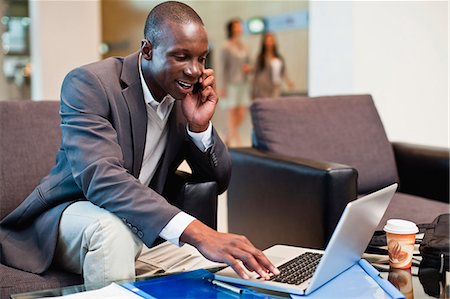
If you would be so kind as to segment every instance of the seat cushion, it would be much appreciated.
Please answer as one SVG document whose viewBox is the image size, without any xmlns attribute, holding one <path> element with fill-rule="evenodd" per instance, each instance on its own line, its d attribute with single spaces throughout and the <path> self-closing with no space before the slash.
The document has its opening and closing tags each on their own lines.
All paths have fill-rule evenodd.
<svg viewBox="0 0 450 299">
<path fill-rule="evenodd" d="M 12 294 L 55 288 L 58 288 L 73 285 L 78 285 L 83 283 L 82 276 L 58 270 L 49 270 L 42 275 L 38 275 L 11 268 L 0 263 L 0 280 L 1 294 L 0 298 L 8 298 Z"/>
<path fill-rule="evenodd" d="M 417 224 L 421 224 L 430 223 L 438 216 L 445 213 L 449 213 L 450 207 L 448 203 L 441 202 L 412 195 L 397 192 L 391 202 L 386 212 L 376 230 L 382 230 L 388 219 L 394 219 L 392 218 L 408 220 L 412 221 Z"/>
<path fill-rule="evenodd" d="M 370 95 L 354 95 L 352 96 L 333 96 L 312 98 L 306 97 L 297 97 L 281 98 L 277 100 L 261 100 L 254 102 L 251 108 L 251 114 L 254 130 L 254 147 L 272 152 L 293 157 L 299 157 L 330 162 L 336 162 L 356 168 L 358 172 L 358 193 L 368 193 L 398 181 L 398 176 L 392 147 L 386 136 L 385 131 L 372 99 Z"/>
</svg>

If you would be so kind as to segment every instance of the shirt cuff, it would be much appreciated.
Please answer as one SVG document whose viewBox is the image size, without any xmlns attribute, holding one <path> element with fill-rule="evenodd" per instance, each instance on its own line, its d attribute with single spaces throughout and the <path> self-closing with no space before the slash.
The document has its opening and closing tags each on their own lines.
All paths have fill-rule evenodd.
<svg viewBox="0 0 450 299">
<path fill-rule="evenodd" d="M 210 121 L 207 129 L 203 132 L 198 133 L 192 132 L 189 129 L 189 125 L 186 126 L 188 135 L 192 138 L 192 140 L 197 147 L 203 152 L 207 152 L 205 151 L 210 148 L 213 144 L 212 131 L 212 125 L 211 121 Z"/>
<path fill-rule="evenodd" d="M 182 211 L 181 211 L 171 219 L 168 223 L 162 230 L 159 235 L 162 238 L 166 240 L 179 247 L 184 245 L 184 243 L 179 241 L 181 235 L 190 223 L 196 219 L 196 218 Z"/>
</svg>

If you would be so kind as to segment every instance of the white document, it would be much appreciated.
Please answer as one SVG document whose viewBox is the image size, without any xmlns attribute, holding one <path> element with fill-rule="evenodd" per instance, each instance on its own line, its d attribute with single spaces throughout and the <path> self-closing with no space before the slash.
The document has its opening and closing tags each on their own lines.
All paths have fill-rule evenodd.
<svg viewBox="0 0 450 299">
<path fill-rule="evenodd" d="M 91 299 L 96 298 L 100 298 L 133 299 L 143 299 L 140 296 L 126 289 L 115 283 L 111 283 L 111 284 L 105 287 L 100 289 L 82 292 L 77 293 L 68 295 L 53 297 L 46 297 L 40 299 L 63 298 L 89 298 Z"/>
</svg>

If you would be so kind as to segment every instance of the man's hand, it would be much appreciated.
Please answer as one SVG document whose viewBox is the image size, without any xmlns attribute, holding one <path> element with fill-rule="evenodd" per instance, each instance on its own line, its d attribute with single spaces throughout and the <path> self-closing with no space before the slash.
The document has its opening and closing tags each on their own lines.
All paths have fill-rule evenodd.
<svg viewBox="0 0 450 299">
<path fill-rule="evenodd" d="M 212 118 L 218 101 L 218 97 L 216 93 L 216 84 L 213 69 L 204 69 L 203 73 L 199 80 L 200 87 L 198 93 L 190 93 L 182 100 L 182 110 L 188 122 L 190 131 L 195 132 L 203 132 L 208 128 L 209 122 Z"/>
<path fill-rule="evenodd" d="M 270 279 L 269 272 L 278 275 L 279 271 L 268 259 L 261 250 L 255 248 L 247 238 L 243 236 L 218 232 L 210 228 L 197 220 L 194 220 L 185 230 L 180 237 L 181 241 L 191 244 L 198 249 L 200 253 L 210 260 L 217 262 L 225 263 L 232 267 L 239 276 L 245 279 L 249 278 L 242 267 L 240 261 L 242 261 L 243 265 L 250 271 L 256 272 L 265 279 Z"/>
</svg>

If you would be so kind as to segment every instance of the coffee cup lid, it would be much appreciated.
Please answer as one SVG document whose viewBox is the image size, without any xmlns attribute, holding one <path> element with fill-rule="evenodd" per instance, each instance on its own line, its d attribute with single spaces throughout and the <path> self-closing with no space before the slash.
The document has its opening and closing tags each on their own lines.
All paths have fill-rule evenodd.
<svg viewBox="0 0 450 299">
<path fill-rule="evenodd" d="M 414 234 L 418 232 L 418 228 L 415 223 L 410 221 L 398 219 L 389 219 L 384 227 L 384 231 L 391 233 L 400 234 Z"/>
</svg>

